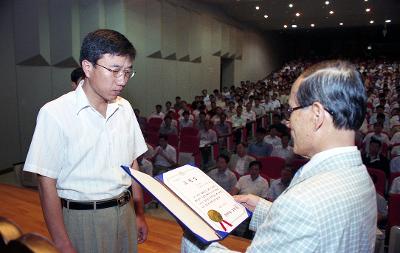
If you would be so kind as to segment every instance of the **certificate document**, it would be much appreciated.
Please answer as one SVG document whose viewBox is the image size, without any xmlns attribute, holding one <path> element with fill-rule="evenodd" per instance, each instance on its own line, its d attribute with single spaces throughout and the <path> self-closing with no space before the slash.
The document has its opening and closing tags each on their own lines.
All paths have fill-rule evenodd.
<svg viewBox="0 0 400 253">
<path fill-rule="evenodd" d="M 199 169 L 190 165 L 186 165 L 162 174 L 154 178 L 144 173 L 132 169 L 128 167 L 122 166 L 125 171 L 155 197 L 175 218 L 204 243 L 208 243 L 214 241 L 218 241 L 223 239 L 240 224 L 252 214 L 247 209 L 235 201 L 232 196 L 216 183 L 209 176 Z"/>
</svg>

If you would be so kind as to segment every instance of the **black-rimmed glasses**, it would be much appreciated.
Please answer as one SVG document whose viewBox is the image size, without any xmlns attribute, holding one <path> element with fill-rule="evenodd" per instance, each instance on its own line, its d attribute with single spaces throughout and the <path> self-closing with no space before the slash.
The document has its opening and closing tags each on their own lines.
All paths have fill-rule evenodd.
<svg viewBox="0 0 400 253">
<path fill-rule="evenodd" d="M 99 66 L 107 70 L 113 74 L 114 78 L 118 78 L 122 76 L 123 75 L 125 79 L 129 79 L 133 77 L 134 76 L 136 72 L 132 69 L 127 71 L 122 69 L 116 70 L 111 69 L 97 63 L 94 64 L 98 66 Z"/>
</svg>

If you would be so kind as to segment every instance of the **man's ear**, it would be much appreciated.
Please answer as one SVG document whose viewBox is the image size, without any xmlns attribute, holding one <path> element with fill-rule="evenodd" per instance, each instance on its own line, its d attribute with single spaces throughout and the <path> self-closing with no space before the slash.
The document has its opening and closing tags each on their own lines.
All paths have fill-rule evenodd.
<svg viewBox="0 0 400 253">
<path fill-rule="evenodd" d="M 317 131 L 322 125 L 326 119 L 325 114 L 326 110 L 325 112 L 323 105 L 322 104 L 318 102 L 314 102 L 312 105 L 313 118 L 314 130 L 315 131 Z"/>
<path fill-rule="evenodd" d="M 81 65 L 86 77 L 91 77 L 91 73 L 92 73 L 94 67 L 92 63 L 87 60 L 83 60 L 81 63 Z"/>
</svg>

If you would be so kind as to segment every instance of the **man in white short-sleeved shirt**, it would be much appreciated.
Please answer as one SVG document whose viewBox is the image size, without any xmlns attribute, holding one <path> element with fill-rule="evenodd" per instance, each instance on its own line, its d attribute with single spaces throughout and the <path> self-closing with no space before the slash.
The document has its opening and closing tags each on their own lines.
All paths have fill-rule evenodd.
<svg viewBox="0 0 400 253">
<path fill-rule="evenodd" d="M 252 161 L 249 166 L 249 175 L 245 175 L 240 177 L 236 185 L 231 192 L 232 195 L 241 194 L 252 194 L 263 198 L 267 197 L 269 186 L 268 181 L 260 175 L 261 162 L 257 161 Z"/>
<path fill-rule="evenodd" d="M 101 29 L 88 34 L 83 41 L 80 59 L 82 68 L 85 73 L 85 79 L 81 81 L 76 90 L 60 97 L 43 106 L 38 115 L 36 127 L 23 170 L 38 174 L 41 203 L 46 223 L 52 239 L 60 252 L 137 252 L 137 242 L 145 242 L 147 235 L 147 227 L 144 216 L 141 189 L 120 167 L 120 165 L 131 165 L 134 169 L 138 169 L 136 158 L 145 152 L 147 148 L 130 102 L 118 96 L 134 73 L 132 64 L 136 54 L 135 48 L 123 35 L 113 30 Z M 131 199 L 133 197 L 134 211 Z"/>
</svg>

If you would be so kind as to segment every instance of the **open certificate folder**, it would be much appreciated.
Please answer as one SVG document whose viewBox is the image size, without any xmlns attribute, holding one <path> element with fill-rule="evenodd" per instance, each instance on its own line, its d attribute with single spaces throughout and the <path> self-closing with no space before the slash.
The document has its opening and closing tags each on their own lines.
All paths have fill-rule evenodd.
<svg viewBox="0 0 400 253">
<path fill-rule="evenodd" d="M 247 209 L 233 199 L 233 197 L 202 171 L 194 166 L 186 165 L 162 174 L 154 178 L 144 173 L 130 168 L 126 166 L 121 166 L 128 174 L 148 191 L 177 219 L 188 229 L 204 243 L 209 243 L 214 241 L 218 241 L 223 239 L 240 224 L 252 214 Z"/>
</svg>

